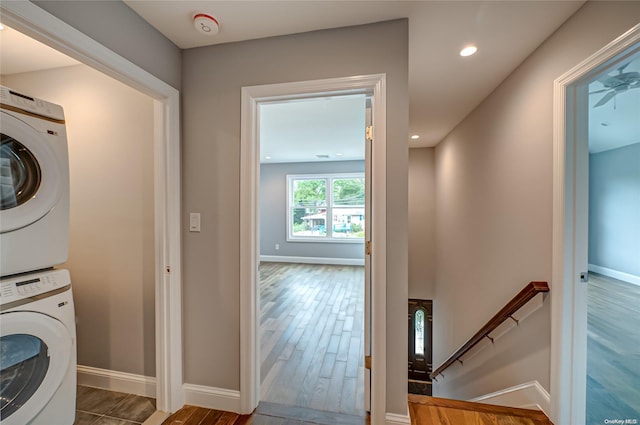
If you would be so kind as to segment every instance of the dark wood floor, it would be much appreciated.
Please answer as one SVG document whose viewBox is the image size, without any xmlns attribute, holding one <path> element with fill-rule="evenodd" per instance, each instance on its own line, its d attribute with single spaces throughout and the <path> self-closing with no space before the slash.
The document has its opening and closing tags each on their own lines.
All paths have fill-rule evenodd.
<svg viewBox="0 0 640 425">
<path fill-rule="evenodd" d="M 604 424 L 606 419 L 636 419 L 638 422 L 626 422 L 640 424 L 640 286 L 631 284 L 597 274 L 590 273 L 590 281 L 588 291 L 587 388 L 587 425 Z"/>
<path fill-rule="evenodd" d="M 315 410 L 364 416 L 364 339 L 363 335 L 364 277 L 364 267 L 274 263 L 261 263 L 260 271 L 261 293 L 261 400 L 272 404 L 307 408 Z"/>
<path fill-rule="evenodd" d="M 370 425 L 369 419 L 361 417 L 321 411 L 305 408 L 285 406 L 262 402 L 252 415 L 244 415 L 192 406 L 185 406 L 164 421 L 162 425 L 283 425 Z"/>
</svg>

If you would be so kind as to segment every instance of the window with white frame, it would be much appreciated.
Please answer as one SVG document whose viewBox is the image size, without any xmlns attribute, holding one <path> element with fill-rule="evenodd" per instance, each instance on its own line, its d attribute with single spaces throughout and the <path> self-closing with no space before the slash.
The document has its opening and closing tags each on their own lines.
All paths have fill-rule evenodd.
<svg viewBox="0 0 640 425">
<path fill-rule="evenodd" d="M 309 241 L 344 242 L 350 241 L 357 242 L 364 240 L 365 222 L 365 184 L 364 173 L 350 173 L 348 174 L 297 175 L 287 175 L 288 217 L 287 215 L 288 240 L 305 240 Z"/>
</svg>

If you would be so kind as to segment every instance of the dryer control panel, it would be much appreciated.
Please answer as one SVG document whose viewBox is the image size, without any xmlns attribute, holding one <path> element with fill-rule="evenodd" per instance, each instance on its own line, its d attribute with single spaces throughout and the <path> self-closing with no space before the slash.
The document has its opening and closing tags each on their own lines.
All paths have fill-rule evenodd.
<svg viewBox="0 0 640 425">
<path fill-rule="evenodd" d="M 13 302 L 43 294 L 66 286 L 71 283 L 69 272 L 65 269 L 56 269 L 40 272 L 30 273 L 14 276 L 7 277 L 0 280 L 0 305 L 4 305 Z"/>
<path fill-rule="evenodd" d="M 2 103 L 4 107 L 15 110 L 17 112 L 34 114 L 53 119 L 54 120 L 64 120 L 64 113 L 63 108 L 59 105 L 12 90 L 9 88 L 4 86 L 0 86 L 0 103 Z"/>
</svg>

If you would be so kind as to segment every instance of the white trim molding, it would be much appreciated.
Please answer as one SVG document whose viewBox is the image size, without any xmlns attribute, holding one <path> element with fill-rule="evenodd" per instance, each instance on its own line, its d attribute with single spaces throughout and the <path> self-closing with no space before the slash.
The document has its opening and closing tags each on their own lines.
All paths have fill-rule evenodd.
<svg viewBox="0 0 640 425">
<path fill-rule="evenodd" d="M 258 107 L 261 102 L 305 98 L 338 94 L 371 93 L 375 138 L 371 158 L 373 172 L 371 179 L 373 190 L 372 200 L 371 237 L 375 248 L 371 256 L 372 282 L 371 298 L 372 336 L 371 423 L 385 423 L 386 401 L 386 238 L 387 225 L 386 218 L 386 189 L 387 185 L 386 170 L 386 74 L 378 74 L 318 80 L 243 87 L 241 93 L 241 131 L 240 222 L 244 223 L 240 231 L 240 413 L 251 413 L 257 405 L 260 397 L 259 314 L 259 301 L 257 269 L 260 258 L 259 249 L 259 168 Z"/>
<path fill-rule="evenodd" d="M 531 409 L 542 410 L 548 417 L 550 412 L 551 402 L 550 395 L 538 381 L 534 380 L 529 382 L 514 386 L 471 399 L 470 402 L 477 402 L 509 407 Z"/>
<path fill-rule="evenodd" d="M 385 421 L 386 425 L 407 425 L 411 424 L 411 420 L 409 414 L 404 415 L 392 413 L 386 413 L 385 417 Z"/>
<path fill-rule="evenodd" d="M 240 392 L 238 391 L 211 387 L 192 384 L 184 384 L 183 386 L 185 401 L 186 404 L 193 405 L 206 408 L 238 413 L 240 412 Z"/>
<path fill-rule="evenodd" d="M 591 272 L 599 273 L 599 274 L 619 280 L 632 284 L 640 286 L 640 276 L 635 275 L 600 266 L 592 264 L 588 264 L 588 270 Z"/>
<path fill-rule="evenodd" d="M 142 423 L 142 425 L 162 425 L 166 419 L 170 416 L 170 413 L 162 411 L 156 410 L 153 414 Z"/>
<path fill-rule="evenodd" d="M 580 116 L 585 117 L 585 85 L 600 72 L 638 51 L 640 47 L 640 24 L 638 24 L 554 81 L 553 126 L 553 218 L 552 243 L 551 322 L 551 381 L 550 385 L 551 405 L 550 418 L 555 424 L 580 425 L 585 423 L 586 390 L 586 288 L 579 280 L 582 264 L 587 268 L 587 259 L 581 256 L 586 250 L 586 236 L 576 231 L 576 222 L 584 222 L 584 212 L 576 207 L 576 200 L 585 196 L 580 180 L 585 178 L 584 168 L 583 128 L 578 125 Z M 575 261 L 580 257 L 580 265 Z"/>
<path fill-rule="evenodd" d="M 77 384 L 81 385 L 114 391 L 154 398 L 156 397 L 156 378 L 142 375 L 128 373 L 98 368 L 87 366 L 77 365 Z"/>
<path fill-rule="evenodd" d="M 339 258 L 317 257 L 284 256 L 260 255 L 260 262 L 294 263 L 303 264 L 312 264 L 335 265 L 343 265 L 364 266 L 364 259 L 352 258 Z"/>
<path fill-rule="evenodd" d="M 174 412 L 183 406 L 182 377 L 182 357 L 181 252 L 180 213 L 181 209 L 180 150 L 180 127 L 179 92 L 173 87 L 29 1 L 0 2 L 0 12 L 4 23 L 21 32 L 155 99 L 154 104 L 154 197 L 155 245 L 156 377 L 156 403 L 158 410 Z"/>
</svg>

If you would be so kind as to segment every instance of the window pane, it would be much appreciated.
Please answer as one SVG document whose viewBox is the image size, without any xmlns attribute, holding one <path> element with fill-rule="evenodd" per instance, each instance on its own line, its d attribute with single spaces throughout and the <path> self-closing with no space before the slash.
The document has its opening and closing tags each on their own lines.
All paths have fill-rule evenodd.
<svg viewBox="0 0 640 425">
<path fill-rule="evenodd" d="M 332 189 L 333 205 L 338 206 L 364 206 L 365 192 L 365 183 L 364 178 L 341 178 L 339 179 L 334 179 Z"/>
<path fill-rule="evenodd" d="M 326 236 L 326 208 L 299 208 L 293 208 L 291 216 L 293 221 L 292 232 L 292 236 L 312 237 L 313 236 Z"/>
<path fill-rule="evenodd" d="M 425 315 L 424 311 L 420 309 L 416 311 L 415 316 L 414 324 L 415 332 L 415 354 L 418 355 L 424 356 L 425 326 Z"/>
<path fill-rule="evenodd" d="M 291 180 L 292 198 L 293 203 L 291 213 L 291 235 L 297 237 L 326 237 L 327 191 L 327 186 L 326 179 L 295 179 Z"/>
<path fill-rule="evenodd" d="M 364 238 L 365 221 L 364 220 L 364 207 L 356 208 L 334 207 L 332 211 L 333 215 L 332 224 L 332 236 L 335 238 Z"/>
<path fill-rule="evenodd" d="M 322 206 L 326 206 L 326 179 L 307 179 L 305 180 L 293 180 L 292 183 L 294 207 L 304 207 L 309 208 Z"/>
</svg>

